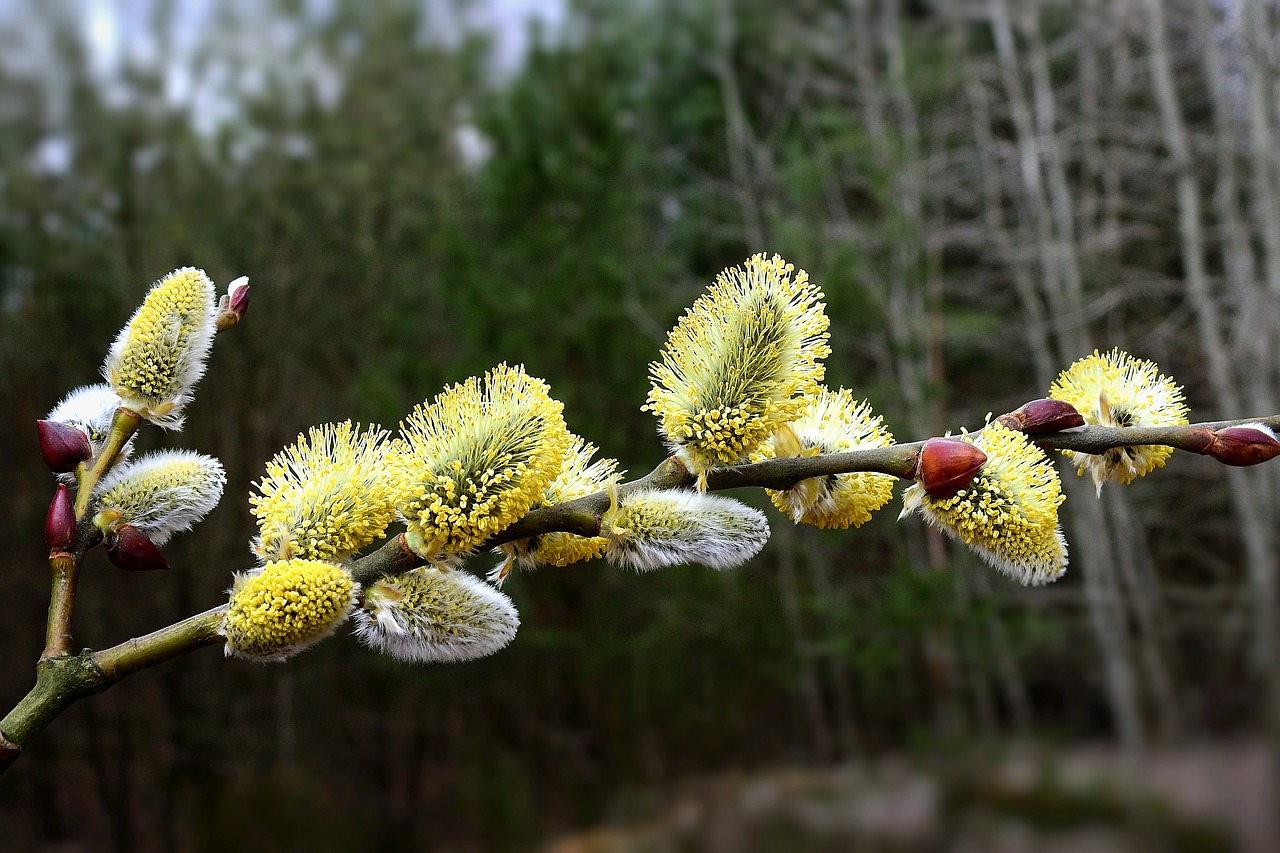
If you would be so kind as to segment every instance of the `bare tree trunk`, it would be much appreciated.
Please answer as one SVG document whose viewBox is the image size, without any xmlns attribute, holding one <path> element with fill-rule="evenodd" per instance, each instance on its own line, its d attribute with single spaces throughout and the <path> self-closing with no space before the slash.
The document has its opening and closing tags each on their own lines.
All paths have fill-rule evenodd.
<svg viewBox="0 0 1280 853">
<path fill-rule="evenodd" d="M 885 0 L 874 5 L 866 0 L 853 0 L 856 75 L 863 87 L 863 110 L 881 172 L 892 175 L 892 215 L 901 219 L 904 233 L 895 235 L 887 247 L 889 268 L 884 287 L 886 315 L 899 391 L 905 404 L 908 427 L 916 435 L 930 435 L 944 430 L 942 398 L 928 394 L 930 387 L 941 388 L 944 380 L 943 325 L 935 307 L 941 300 L 941 278 L 932 274 L 924 250 L 927 202 L 919 117 L 910 88 L 901 31 L 901 0 Z M 937 729 L 958 736 L 964 726 L 956 692 L 959 652 L 954 631 L 940 627 L 930 631 L 923 644 Z M 915 547 L 923 552 L 927 561 L 915 564 L 939 572 L 947 567 L 946 547 L 938 530 L 921 527 Z"/>
<path fill-rule="evenodd" d="M 1121 747 L 1132 758 L 1139 756 L 1145 748 L 1147 736 L 1142 717 L 1131 641 L 1128 633 L 1109 543 L 1105 536 L 1096 537 L 1089 532 L 1106 530 L 1104 510 L 1094 496 L 1092 485 L 1079 478 L 1069 477 L 1063 483 L 1068 505 L 1075 504 L 1079 509 L 1073 513 L 1078 534 L 1073 541 L 1073 563 L 1083 575 L 1085 599 L 1092 626 L 1102 654 L 1108 695 Z"/>
<path fill-rule="evenodd" d="M 1035 118 L 1023 90 L 1014 33 L 1006 0 L 991 0 L 988 9 L 1006 96 L 1016 134 L 1024 193 L 1033 217 L 1052 342 L 1061 365 L 1085 350 L 1082 284 L 1075 252 L 1073 216 L 1059 150 L 1055 138 L 1055 111 L 1044 67 L 1043 45 L 1033 49 L 1033 85 L 1037 93 Z M 1132 757 L 1140 753 L 1146 741 L 1140 687 L 1135 677 L 1131 644 L 1126 625 L 1126 607 L 1117 583 L 1113 544 L 1103 532 L 1107 530 L 1102 510 L 1079 483 L 1067 483 L 1067 493 L 1074 498 L 1068 500 L 1077 543 L 1075 565 L 1081 568 L 1090 617 L 1102 656 L 1109 702 L 1122 748 Z M 1041 43 L 1034 9 L 1019 8 L 1031 16 L 1033 42 Z M 1046 190 L 1044 171 L 1050 171 L 1050 189 Z"/>
<path fill-rule="evenodd" d="M 1236 336 L 1240 344 L 1236 357 L 1250 409 L 1275 405 L 1277 301 L 1280 296 L 1280 213 L 1275 186 L 1276 153 L 1272 150 L 1272 112 L 1268 90 L 1275 87 L 1274 65 L 1259 56 L 1258 38 L 1265 13 L 1256 3 L 1243 0 L 1227 10 L 1239 14 L 1235 24 L 1216 25 L 1207 9 L 1198 8 L 1196 18 L 1213 99 L 1220 186 L 1215 195 L 1225 239 L 1224 254 L 1229 282 L 1240 310 Z M 1265 728 L 1268 733 L 1273 837 L 1280 837 L 1280 627 L 1277 623 L 1277 596 L 1274 517 L 1277 474 L 1273 471 L 1232 471 L 1228 475 L 1234 499 L 1250 501 L 1247 506 L 1236 503 L 1248 561 L 1253 623 L 1252 662 L 1266 686 Z M 1252 239 L 1236 207 L 1236 154 L 1239 136 L 1231 109 L 1223 54 L 1217 36 L 1225 36 L 1246 80 L 1248 140 L 1253 218 L 1260 230 L 1265 288 L 1256 287 Z"/>
<path fill-rule="evenodd" d="M 1280 206 L 1275 188 L 1275 158 L 1272 139 L 1272 112 L 1268 90 L 1274 88 L 1276 80 L 1267 70 L 1274 67 L 1265 57 L 1259 58 L 1258 54 L 1264 49 L 1262 43 L 1270 31 L 1264 19 L 1265 14 L 1257 0 L 1237 0 L 1243 12 L 1241 42 L 1247 48 L 1241 53 L 1248 89 L 1248 118 L 1251 161 L 1253 166 L 1252 179 L 1253 200 L 1262 238 L 1264 267 L 1268 289 L 1275 296 L 1280 297 Z"/>
<path fill-rule="evenodd" d="M 826 660 L 834 705 L 833 714 L 834 737 L 841 758 L 847 759 L 858 754 L 860 750 L 860 741 L 854 697 L 854 689 L 845 656 L 827 653 Z M 838 609 L 850 607 L 851 603 L 832 582 L 832 564 L 829 550 L 820 539 L 812 535 L 803 535 L 802 539 L 804 555 L 809 568 L 810 579 L 817 597 L 824 602 L 825 630 L 831 637 L 838 637 L 846 625 L 838 617 Z"/>
<path fill-rule="evenodd" d="M 717 51 L 712 59 L 713 69 L 719 84 L 726 123 L 726 148 L 731 177 L 742 216 L 742 224 L 753 251 L 764 251 L 767 239 L 767 222 L 756 187 L 759 181 L 757 160 L 762 151 L 750 127 L 733 63 L 733 46 L 736 41 L 736 20 L 727 0 L 720 0 L 717 6 Z"/>
<path fill-rule="evenodd" d="M 1012 728 L 1015 734 L 1024 737 L 1031 734 L 1033 719 L 1032 707 L 1023 672 L 1011 650 L 1013 646 L 1003 621 L 998 615 L 990 615 L 985 619 L 987 652 L 994 664 L 996 677 L 1008 711 Z M 987 600 L 992 598 L 994 592 L 986 572 L 974 572 L 969 575 L 978 595 Z"/>
<path fill-rule="evenodd" d="M 977 733 L 986 738 L 994 738 L 999 732 L 992 676 L 984 643 L 984 638 L 969 627 L 965 618 L 964 630 L 957 631 L 957 650 L 960 656 L 960 668 L 965 674 L 965 685 L 971 698 L 973 720 Z M 972 612 L 972 598 L 977 585 L 973 579 L 982 569 L 970 572 L 967 568 L 952 573 L 953 587 L 962 612 L 968 614 Z"/>
<path fill-rule="evenodd" d="M 904 219 L 908 236 L 900 237 L 889 246 L 890 268 L 882 286 L 885 300 L 885 324 L 889 334 L 898 388 L 904 403 L 909 429 L 915 434 L 926 434 L 938 425 L 930 423 L 930 411 L 925 393 L 929 375 L 929 318 L 921 285 L 922 266 L 919 253 L 923 205 L 919 158 L 919 130 L 914 105 L 907 87 L 896 0 L 883 3 L 881 21 L 873 20 L 870 0 L 853 0 L 854 74 L 860 85 L 864 121 L 874 145 L 876 158 L 882 171 L 895 174 L 893 199 L 896 208 L 893 214 Z M 886 55 L 887 72 L 882 79 L 876 72 L 878 53 Z M 900 152 L 891 139 L 887 128 L 893 124 L 902 143 Z M 893 122 L 885 115 L 892 109 Z"/>
<path fill-rule="evenodd" d="M 1044 185 L 1039 138 L 1035 129 L 1032 111 L 1022 87 L 1013 31 L 1005 0 L 991 0 L 989 7 L 990 22 L 996 44 L 1004 90 L 1017 141 L 1019 168 L 1025 194 L 1034 224 L 1036 245 L 1040 260 L 1041 288 L 1046 300 L 1049 326 L 1054 331 L 1050 339 L 1055 345 L 1055 363 L 1064 364 L 1084 349 L 1085 334 L 1080 325 L 1082 319 L 1077 307 L 1069 304 L 1055 241 L 1048 197 Z"/>
<path fill-rule="evenodd" d="M 1098 4 L 1109 0 L 1088 0 L 1079 25 L 1082 31 L 1079 59 L 1080 120 L 1079 127 L 1083 157 L 1089 172 L 1102 186 L 1100 199 L 1096 195 L 1092 181 L 1084 181 L 1085 195 L 1082 201 L 1082 221 L 1086 230 L 1092 225 L 1094 233 L 1082 235 L 1082 242 L 1096 248 L 1114 249 L 1119 246 L 1121 239 L 1120 212 L 1124 199 L 1120 170 L 1104 150 L 1100 132 L 1102 116 L 1101 95 L 1105 86 L 1099 64 L 1100 48 L 1105 46 L 1108 34 L 1112 31 Z"/>
<path fill-rule="evenodd" d="M 1273 64 L 1258 55 L 1262 48 L 1260 26 L 1265 26 L 1264 11 L 1257 2 L 1242 0 L 1245 30 L 1240 40 L 1248 47 L 1241 54 L 1248 83 L 1249 151 L 1253 174 L 1252 186 L 1256 220 L 1261 234 L 1267 287 L 1273 306 L 1280 297 L 1280 206 L 1275 188 L 1276 154 L 1273 149 L 1271 98 L 1268 93 L 1276 84 Z M 1254 592 L 1254 615 L 1255 629 L 1254 662 L 1266 683 L 1269 702 L 1267 725 L 1271 744 L 1273 801 L 1277 823 L 1275 830 L 1280 835 L 1280 626 L 1277 619 L 1277 564 L 1274 554 L 1273 529 L 1261 519 L 1249 519 L 1249 526 L 1260 538 L 1257 555 L 1250 549 L 1250 579 Z M 1274 518 L 1273 504 L 1262 504 L 1255 509 L 1265 519 Z M 1258 344 L 1274 341 L 1277 331 L 1273 324 L 1268 335 L 1260 335 Z M 1274 488 L 1280 475 L 1273 471 L 1271 482 Z M 1270 382 L 1263 393 L 1270 399 Z"/>
<path fill-rule="evenodd" d="M 779 525 L 772 537 L 773 549 L 778 561 L 778 580 L 783 612 L 791 634 L 798 663 L 798 687 L 802 708 L 812 740 L 813 756 L 819 761 L 830 761 L 835 755 L 835 741 L 823 702 L 821 682 L 804 623 L 804 616 L 796 562 L 795 530 L 786 525 Z"/>
<path fill-rule="evenodd" d="M 1146 546 L 1141 523 L 1127 501 L 1114 499 L 1116 495 L 1108 495 L 1104 509 L 1110 523 L 1109 537 L 1114 546 L 1115 563 L 1119 571 L 1118 578 L 1129 594 L 1123 597 L 1129 602 L 1134 616 L 1134 641 L 1136 656 L 1150 692 L 1157 735 L 1169 743 L 1185 729 L 1184 705 L 1163 650 L 1175 648 L 1170 616 L 1164 604 L 1158 580 L 1150 567 L 1154 563 Z"/>
<path fill-rule="evenodd" d="M 1140 525 L 1132 524 L 1134 517 L 1125 505 L 1128 497 L 1118 492 L 1108 495 L 1108 514 L 1113 522 L 1109 534 L 1114 564 L 1132 592 L 1129 596 L 1120 591 L 1121 600 L 1132 612 L 1138 631 L 1134 637 L 1135 649 L 1146 673 L 1153 700 L 1150 704 L 1159 731 L 1171 735 L 1180 728 L 1180 709 L 1168 661 L 1173 646 L 1161 642 L 1165 634 L 1160 629 L 1158 612 L 1162 610 L 1162 596 L 1157 578 L 1136 572 L 1136 562 L 1141 559 L 1149 560 L 1145 535 Z M 1083 322 L 1085 302 L 1074 216 L 1076 208 L 1067 180 L 1066 157 L 1059 142 L 1056 98 L 1050 76 L 1047 52 L 1037 10 L 1030 6 L 1022 18 L 1026 35 L 1036 109 L 1038 136 L 1045 156 L 1054 224 L 1067 304 Z"/>
<path fill-rule="evenodd" d="M 1025 336 L 1033 357 L 1038 386 L 1047 388 L 1056 374 L 1059 360 L 1050 340 L 1046 306 L 1043 291 L 1035 284 L 1035 274 L 1012 239 L 1009 229 L 1016 226 L 1007 222 L 1004 210 L 1005 191 L 1000 164 L 1001 155 L 991 129 L 992 119 L 988 94 L 974 67 L 973 61 L 962 52 L 965 86 L 971 116 L 982 183 L 983 221 L 990 238 L 997 246 L 996 264 L 1006 270 L 1012 279 L 1025 315 Z"/>
<path fill-rule="evenodd" d="M 1238 55 L 1245 35 L 1237 30 L 1214 20 L 1208 6 L 1196 5 L 1197 36 L 1203 47 L 1201 54 L 1212 97 L 1216 162 L 1216 184 L 1213 197 L 1229 294 L 1237 312 L 1230 336 L 1233 342 L 1229 355 L 1233 365 L 1248 366 L 1236 373 L 1246 402 L 1241 406 L 1246 412 L 1272 411 L 1276 405 L 1273 349 L 1278 324 L 1274 297 L 1260 280 L 1251 231 L 1238 202 L 1243 190 L 1238 176 L 1243 124 L 1248 123 L 1252 131 L 1250 149 L 1267 139 L 1265 122 L 1258 128 L 1257 114 L 1262 111 L 1257 93 L 1251 93 L 1249 119 L 1236 113 L 1238 98 L 1228 85 L 1220 38 L 1235 46 Z M 1272 471 L 1242 471 L 1228 470 L 1232 491 L 1251 492 L 1259 503 L 1238 516 L 1249 566 L 1271 577 L 1274 573 L 1274 529 L 1269 519 L 1274 517 L 1275 493 Z M 1268 599 L 1265 587 L 1261 599 L 1256 593 L 1261 579 L 1251 572 L 1241 604 L 1252 609 L 1252 660 L 1266 679 L 1265 660 L 1273 653 L 1267 650 L 1266 632 L 1256 628 L 1275 618 L 1259 611 Z M 1266 189 L 1268 182 L 1255 180 L 1251 187 L 1255 196 Z M 1243 486 L 1235 486 L 1235 477 L 1246 481 Z M 1260 168 L 1254 155 L 1255 172 Z M 1256 67 L 1250 75 L 1256 79 Z"/>
<path fill-rule="evenodd" d="M 739 208 L 746 241 L 757 250 L 763 250 L 769 241 L 770 221 L 767 188 L 773 185 L 771 160 L 766 147 L 760 143 L 750 125 L 733 61 L 733 49 L 737 35 L 737 22 L 729 2 L 718 2 L 716 22 L 717 48 L 712 64 L 720 89 L 726 124 L 726 146 L 731 178 Z M 799 664 L 798 681 L 799 700 L 811 737 L 814 757 L 820 761 L 830 761 L 836 756 L 836 737 L 824 703 L 822 680 L 805 623 L 805 614 L 796 563 L 797 547 L 795 531 L 783 524 L 775 532 L 770 546 L 778 562 L 778 584 L 785 617 Z"/>
</svg>

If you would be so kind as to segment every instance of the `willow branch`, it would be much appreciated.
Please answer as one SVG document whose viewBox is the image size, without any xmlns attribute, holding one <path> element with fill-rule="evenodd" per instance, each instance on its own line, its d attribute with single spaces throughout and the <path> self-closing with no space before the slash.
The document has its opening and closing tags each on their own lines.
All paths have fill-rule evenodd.
<svg viewBox="0 0 1280 853">
<path fill-rule="evenodd" d="M 218 628 L 226 608 L 225 604 L 146 635 L 98 652 L 85 651 L 78 654 L 41 659 L 38 663 L 36 683 L 26 696 L 0 721 L 0 772 L 4 771 L 19 758 L 24 747 L 64 710 L 80 698 L 103 691 L 123 678 L 150 667 L 185 655 L 194 650 L 221 642 Z"/>
<path fill-rule="evenodd" d="M 1280 431 L 1280 414 L 1266 417 L 1207 422 L 1180 426 L 1160 427 L 1110 427 L 1090 425 L 1066 431 L 1036 435 L 1034 439 L 1041 447 L 1100 455 L 1113 448 L 1149 445 L 1164 445 L 1179 450 L 1202 454 L 1206 452 L 1209 433 L 1228 427 L 1261 424 L 1275 431 Z"/>
<path fill-rule="evenodd" d="M 129 675 L 164 662 L 181 657 L 197 649 L 223 642 L 218 628 L 228 607 L 224 604 L 138 638 L 128 640 L 118 645 L 92 654 L 91 660 L 105 682 L 103 689 Z M 0 722 L 0 732 L 4 728 Z"/>
<path fill-rule="evenodd" d="M 146 635 L 102 651 L 42 658 L 37 667 L 37 684 L 0 723 L 0 772 L 15 762 L 24 746 L 66 707 L 84 696 L 100 692 L 128 675 L 222 641 L 217 631 L 227 607 L 223 605 Z M 787 489 L 806 479 L 843 473 L 878 472 L 906 479 L 914 478 L 924 440 L 885 447 L 808 457 L 780 458 L 708 471 L 706 480 L 708 491 L 753 487 Z M 1206 453 L 1215 429 L 1260 423 L 1280 432 L 1280 415 L 1268 417 L 1155 428 L 1126 428 L 1087 426 L 1032 436 L 1040 447 L 1095 454 L 1126 446 L 1163 445 L 1190 452 Z M 587 536 L 597 536 L 611 500 L 608 492 L 598 492 L 579 499 L 535 510 L 484 544 L 486 548 L 529 537 L 557 531 Z M 363 583 L 410 570 L 422 564 L 400 535 L 391 538 L 380 548 L 349 565 L 354 578 Z M 676 457 L 669 457 L 644 476 L 617 487 L 620 498 L 639 489 L 691 489 L 697 479 Z M 93 533 L 83 525 L 70 561 L 76 565 L 92 542 Z"/>
<path fill-rule="evenodd" d="M 93 490 L 113 464 L 122 450 L 141 424 L 141 417 L 128 409 L 121 408 L 116 411 L 110 431 L 101 451 L 88 467 L 81 466 L 77 472 L 78 485 L 74 509 L 78 522 L 76 544 L 71 552 L 56 550 L 50 552 L 51 590 L 46 629 L 46 645 L 40 659 L 44 660 L 67 655 L 70 651 L 72 636 L 70 627 L 75 607 L 79 570 L 86 551 L 102 537 L 94 526 L 88 523 L 88 510 Z"/>
<path fill-rule="evenodd" d="M 52 550 L 49 556 L 51 575 L 51 591 L 46 630 L 46 646 L 41 656 L 42 660 L 63 656 L 70 653 L 72 639 L 70 623 L 74 612 L 79 569 L 88 550 L 101 540 L 101 531 L 86 518 L 82 518 L 77 526 L 76 539 L 70 551 Z"/>
<path fill-rule="evenodd" d="M 138 429 L 142 421 L 142 417 L 128 408 L 117 409 L 107 438 L 101 451 L 89 467 L 78 472 L 78 483 L 75 510 L 77 519 L 83 519 L 86 515 L 94 488 L 115 462 L 121 451 Z"/>
<path fill-rule="evenodd" d="M 777 458 L 749 464 L 711 469 L 707 474 L 708 492 L 750 487 L 785 490 L 806 479 L 843 473 L 876 472 L 906 479 L 914 478 L 923 440 L 889 446 L 807 457 Z M 1182 426 L 1130 428 L 1087 425 L 1063 431 L 1035 434 L 1032 439 L 1043 448 L 1098 454 L 1123 446 L 1164 445 L 1188 452 L 1205 453 L 1213 431 L 1227 427 L 1261 423 L 1280 433 L 1280 415 L 1259 418 L 1206 422 Z M 584 536 L 598 536 L 602 518 L 610 503 L 609 493 L 602 491 L 563 503 L 534 510 L 481 545 L 481 550 L 550 532 L 566 532 Z M 397 536 L 377 551 L 351 565 L 356 580 L 365 583 L 423 564 Z M 697 479 L 676 457 L 669 457 L 643 477 L 618 486 L 619 498 L 636 489 L 693 489 Z"/>
</svg>

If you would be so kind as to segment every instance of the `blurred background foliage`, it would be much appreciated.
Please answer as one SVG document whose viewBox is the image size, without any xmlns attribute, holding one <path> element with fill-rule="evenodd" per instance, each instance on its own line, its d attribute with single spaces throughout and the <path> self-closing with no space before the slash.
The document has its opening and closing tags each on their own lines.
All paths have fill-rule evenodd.
<svg viewBox="0 0 1280 853">
<path fill-rule="evenodd" d="M 219 602 L 253 535 L 245 494 L 267 459 L 306 426 L 338 418 L 394 424 L 420 399 L 504 360 L 549 380 L 572 426 L 638 477 L 665 455 L 643 403 L 647 369 L 672 323 L 719 271 L 757 251 L 781 252 L 824 287 L 833 329 L 827 380 L 869 400 L 904 441 L 965 427 L 1044 394 L 1055 372 L 1094 347 L 1125 346 L 1183 382 L 1197 419 L 1278 412 L 1280 249 L 1275 8 L 1241 1 L 807 0 L 793 3 L 564 0 L 521 7 L 475 2 L 50 3 L 10 0 L 0 8 L 0 448 L 8 561 L 0 695 L 13 702 L 30 687 L 47 594 L 40 523 L 50 489 L 31 427 L 68 389 L 94 380 L 106 347 L 152 281 L 179 265 L 201 265 L 220 283 L 248 273 L 254 296 L 245 324 L 221 340 L 181 435 L 147 433 L 151 446 L 190 446 L 221 457 L 231 477 L 225 504 L 168 550 L 176 570 L 162 577 L 122 575 L 91 554 L 76 622 L 78 641 L 101 648 Z M 593 564 L 517 577 L 508 586 L 524 622 L 511 648 L 477 664 L 412 668 L 381 659 L 342 636 L 284 666 L 252 666 L 205 652 L 134 678 L 69 710 L 0 782 L 0 824 L 21 848 L 224 849 L 251 831 L 283 847 L 517 847 L 618 816 L 626 804 L 689 778 L 782 765 L 816 766 L 1013 743 L 1105 741 L 1132 759 L 1187 743 L 1274 734 L 1280 701 L 1274 582 L 1275 471 L 1225 472 L 1205 459 L 1181 459 L 1126 491 L 1071 488 L 1066 521 L 1074 558 L 1067 578 L 1047 589 L 1020 589 L 889 508 L 859 532 L 796 530 L 774 512 L 775 540 L 751 566 L 723 575 L 693 566 L 641 577 Z"/>
</svg>

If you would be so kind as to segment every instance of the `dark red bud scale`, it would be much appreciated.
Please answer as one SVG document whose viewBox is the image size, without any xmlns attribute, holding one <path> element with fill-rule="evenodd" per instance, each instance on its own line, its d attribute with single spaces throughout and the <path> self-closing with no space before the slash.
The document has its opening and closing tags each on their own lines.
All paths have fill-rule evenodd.
<svg viewBox="0 0 1280 853">
<path fill-rule="evenodd" d="M 243 318 L 247 310 L 249 299 L 250 286 L 246 283 L 237 287 L 230 295 L 229 310 L 236 314 L 238 318 Z"/>
<path fill-rule="evenodd" d="M 985 463 L 987 458 L 984 452 L 969 442 L 947 438 L 931 438 L 925 442 L 920 452 L 917 476 L 927 493 L 932 497 L 940 499 L 950 498 L 969 485 Z"/>
<path fill-rule="evenodd" d="M 1020 409 L 1024 416 L 1023 432 L 1030 434 L 1054 432 L 1086 425 L 1085 419 L 1070 403 L 1048 398 L 1031 401 L 1023 405 Z"/>
<path fill-rule="evenodd" d="M 1015 411 L 1000 416 L 995 420 L 1008 428 L 1028 434 L 1050 433 L 1082 426 L 1086 423 L 1082 415 L 1069 403 L 1048 398 L 1028 402 Z"/>
<path fill-rule="evenodd" d="M 70 547 L 74 540 L 76 529 L 76 520 L 70 491 L 65 484 L 58 484 L 46 517 L 45 528 L 46 541 L 51 550 L 64 550 Z"/>
<path fill-rule="evenodd" d="M 1280 454 L 1280 443 L 1270 431 L 1263 428 L 1250 426 L 1237 426 L 1220 429 L 1214 432 L 1206 453 L 1224 464 L 1235 466 L 1249 466 L 1266 462 Z"/>
<path fill-rule="evenodd" d="M 121 526 L 113 537 L 108 537 L 105 547 L 108 557 L 114 565 L 124 570 L 137 571 L 167 570 L 171 568 L 163 554 L 143 533 L 134 526 L 125 524 Z"/>
<path fill-rule="evenodd" d="M 221 297 L 218 304 L 219 312 L 216 322 L 216 327 L 219 332 L 228 330 L 236 326 L 246 313 L 249 301 L 249 294 L 250 288 L 247 277 L 241 277 L 231 283 L 229 292 Z"/>
<path fill-rule="evenodd" d="M 48 467 L 55 473 L 68 473 L 74 471 L 77 465 L 92 456 L 92 449 L 88 436 L 78 428 L 58 421 L 36 420 L 41 453 Z"/>
</svg>

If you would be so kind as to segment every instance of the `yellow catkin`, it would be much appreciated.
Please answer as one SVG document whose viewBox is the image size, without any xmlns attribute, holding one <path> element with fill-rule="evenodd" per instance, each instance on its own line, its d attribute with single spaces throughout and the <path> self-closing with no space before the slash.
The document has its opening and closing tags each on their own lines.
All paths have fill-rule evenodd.
<svg viewBox="0 0 1280 853">
<path fill-rule="evenodd" d="M 313 428 L 275 456 L 267 465 L 267 474 L 257 486 L 261 494 L 249 496 L 261 534 L 255 548 L 266 561 L 296 558 L 341 562 L 382 536 L 394 517 L 404 492 L 396 460 L 397 451 L 387 439 L 387 432 L 376 427 L 361 428 L 348 421 Z"/>
<path fill-rule="evenodd" d="M 720 570 L 737 567 L 759 553 L 769 538 L 770 530 L 764 514 L 733 499 L 718 495 L 680 490 L 639 489 L 619 498 L 614 491 L 612 506 L 602 520 L 601 528 L 609 540 L 604 556 L 613 564 L 644 571 L 687 563 L 697 563 Z"/>
<path fill-rule="evenodd" d="M 466 572 L 442 571 L 433 567 L 423 567 L 399 576 L 384 578 L 366 588 L 362 606 L 355 611 L 355 633 L 365 644 L 400 660 L 418 663 L 460 661 L 478 658 L 494 653 L 509 643 L 517 631 L 519 620 L 515 607 L 505 594 Z"/>
<path fill-rule="evenodd" d="M 756 254 L 741 268 L 727 268 L 683 316 L 669 335 L 659 360 L 650 365 L 652 387 L 644 409 L 658 415 L 660 433 L 699 477 L 700 487 L 705 485 L 705 471 L 715 464 L 733 464 L 744 460 L 783 424 L 795 418 L 805 406 L 804 397 L 817 392 L 824 370 L 821 360 L 830 352 L 822 292 L 808 280 L 807 274 L 779 258 Z"/>
<path fill-rule="evenodd" d="M 1161 427 L 1187 424 L 1189 412 L 1180 387 L 1162 374 L 1154 363 L 1135 358 L 1117 348 L 1103 355 L 1097 351 L 1077 361 L 1061 373 L 1050 389 L 1050 398 L 1073 404 L 1088 424 L 1116 427 Z M 1111 449 L 1099 455 L 1062 451 L 1078 468 L 1078 474 L 1090 473 L 1099 492 L 1103 484 L 1110 481 L 1126 484 L 1164 465 L 1173 449 L 1159 444 Z"/>
<path fill-rule="evenodd" d="M 553 532 L 504 544 L 499 549 L 507 557 L 490 578 L 499 582 L 505 579 L 513 564 L 529 569 L 542 565 L 561 567 L 602 556 L 607 542 L 605 536 L 586 537 L 563 532 Z M 538 507 L 556 505 L 604 490 L 620 481 L 616 460 L 607 458 L 591 461 L 598 448 L 574 435 L 569 451 L 558 474 L 545 488 Z"/>
<path fill-rule="evenodd" d="M 351 576 L 338 565 L 312 560 L 289 560 L 269 563 L 258 572 L 237 576 L 230 595 L 229 608 L 222 626 L 227 654 L 257 660 L 281 660 L 309 647 L 332 633 L 350 614 L 355 586 Z"/>
<path fill-rule="evenodd" d="M 842 388 L 835 392 L 825 388 L 810 399 L 801 415 L 768 440 L 751 458 L 756 461 L 783 456 L 807 456 L 890 446 L 894 440 L 879 416 L 874 416 L 867 402 L 855 403 L 850 391 Z M 808 479 L 787 490 L 767 490 L 773 505 L 797 522 L 827 529 L 842 529 L 860 526 L 891 499 L 896 477 L 870 472 L 857 472 Z"/>
<path fill-rule="evenodd" d="M 215 287 L 204 272 L 194 268 L 183 268 L 173 272 L 155 284 L 115 342 L 104 366 L 104 375 L 126 406 L 159 425 L 172 427 L 181 425 L 181 410 L 202 375 L 215 331 Z"/>
<path fill-rule="evenodd" d="M 1064 499 L 1060 480 L 1050 460 L 1020 432 L 1010 430 L 997 423 L 990 423 L 980 433 L 962 436 L 984 452 L 988 459 L 968 487 L 948 499 L 931 498 L 917 482 L 905 491 L 903 516 L 915 510 L 954 539 L 966 544 L 992 566 L 1025 584 L 1036 585 L 1056 580 L 1066 570 L 1067 547 L 1058 524 L 1058 508 Z"/>
<path fill-rule="evenodd" d="M 524 515 L 541 500 L 545 489 L 559 470 L 572 440 L 563 419 L 562 404 L 552 398 L 545 381 L 528 375 L 521 366 L 511 367 L 502 364 L 489 371 L 482 380 L 473 377 L 444 391 L 433 400 L 417 407 L 401 425 L 404 452 L 399 461 L 406 492 L 399 508 L 408 523 L 408 540 L 424 558 L 445 561 L 468 552 Z"/>
<path fill-rule="evenodd" d="M 112 528 L 127 523 L 139 529 L 156 545 L 162 545 L 176 532 L 187 530 L 216 506 L 222 495 L 226 480 L 225 471 L 218 459 L 191 451 L 176 450 L 151 453 L 134 462 L 118 464 L 104 480 L 96 500 L 99 514 L 112 519 Z"/>
</svg>

